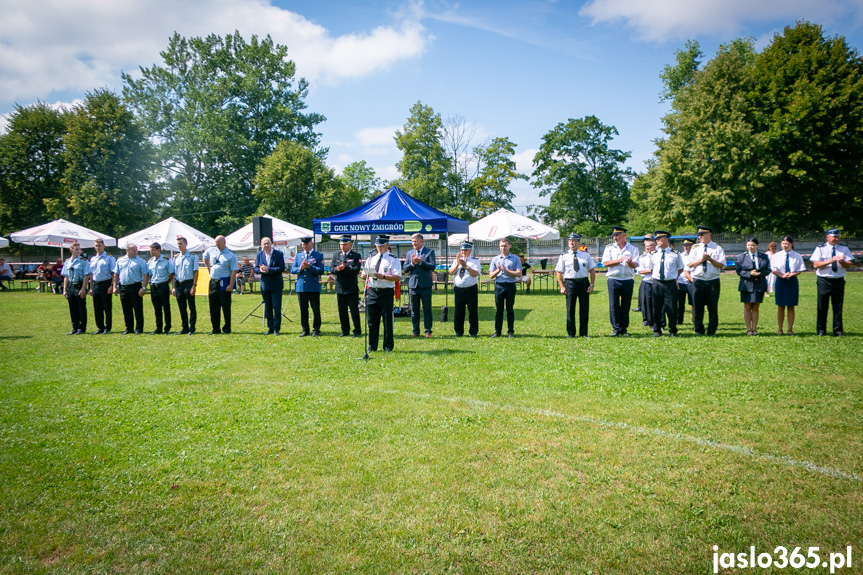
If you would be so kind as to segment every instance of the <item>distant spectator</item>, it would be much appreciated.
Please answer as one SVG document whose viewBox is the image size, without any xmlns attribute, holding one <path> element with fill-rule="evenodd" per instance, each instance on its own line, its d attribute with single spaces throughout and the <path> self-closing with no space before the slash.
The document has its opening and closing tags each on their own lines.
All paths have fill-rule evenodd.
<svg viewBox="0 0 863 575">
<path fill-rule="evenodd" d="M 254 273 L 254 266 L 250 261 L 248 257 L 244 257 L 243 263 L 240 267 L 237 279 L 238 290 L 240 295 L 244 294 L 245 284 L 251 281 Z"/>
<path fill-rule="evenodd" d="M 5 259 L 0 258 L 0 291 L 5 291 L 9 288 L 3 284 L 3 281 L 10 281 L 14 279 L 12 267 L 6 263 Z"/>
<path fill-rule="evenodd" d="M 62 293 L 62 288 L 63 278 L 62 276 L 63 260 L 59 257 L 51 267 L 51 272 L 52 290 L 54 294 Z"/>
<path fill-rule="evenodd" d="M 767 278 L 767 290 L 766 297 L 770 297 L 770 294 L 774 293 L 777 276 L 772 273 L 770 273 Z M 778 248 L 777 243 L 772 241 L 768 245 L 766 252 L 765 252 L 770 260 L 772 266 L 772 259 L 777 253 Z"/>
<path fill-rule="evenodd" d="M 518 255 L 520 260 L 522 268 L 522 275 L 518 281 L 526 283 L 526 293 L 529 294 L 532 280 L 527 271 L 531 269 L 531 264 L 527 263 L 524 256 Z"/>
</svg>

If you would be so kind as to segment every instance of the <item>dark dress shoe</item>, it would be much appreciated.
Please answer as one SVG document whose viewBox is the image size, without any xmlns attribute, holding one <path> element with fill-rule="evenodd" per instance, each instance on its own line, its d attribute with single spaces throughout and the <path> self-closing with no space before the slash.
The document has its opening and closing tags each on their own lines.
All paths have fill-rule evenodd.
<svg viewBox="0 0 863 575">
<path fill-rule="evenodd" d="M 223 329 L 221 333 L 224 334 L 230 334 L 231 332 L 231 330 L 229 329 Z"/>
<path fill-rule="evenodd" d="M 161 335 L 163 332 L 160 330 L 155 330 L 151 332 L 149 332 L 149 335 Z"/>
<path fill-rule="evenodd" d="M 78 330 L 74 329 L 71 330 L 71 331 L 66 334 L 67 335 L 76 335 Z"/>
<path fill-rule="evenodd" d="M 309 332 L 303 331 L 297 336 L 300 337 L 305 337 L 310 335 Z"/>
<path fill-rule="evenodd" d="M 223 332 L 219 331 L 212 330 L 212 331 L 207 334 L 210 335 L 218 335 L 222 333 Z"/>
<path fill-rule="evenodd" d="M 653 333 L 653 337 L 657 337 L 655 338 L 661 337 L 661 332 L 659 331 L 654 331 Z"/>
<path fill-rule="evenodd" d="M 193 335 L 195 334 L 195 330 L 194 329 L 190 329 L 188 332 L 189 335 Z"/>
<path fill-rule="evenodd" d="M 108 328 L 106 328 L 102 330 L 102 334 L 106 334 L 105 335 L 109 334 L 111 330 Z"/>
<path fill-rule="evenodd" d="M 274 332 L 274 330 L 268 330 L 263 334 L 266 335 L 272 335 Z"/>
<path fill-rule="evenodd" d="M 350 334 L 345 333 L 341 333 L 336 337 L 346 337 Z"/>
<path fill-rule="evenodd" d="M 129 329 L 122 331 L 122 335 L 127 335 L 135 333 L 132 331 L 134 330 L 127 330 Z"/>
<path fill-rule="evenodd" d="M 494 332 L 493 334 L 488 337 L 493 338 L 501 337 L 499 332 Z"/>
<path fill-rule="evenodd" d="M 311 334 L 312 337 L 319 337 L 320 335 L 320 331 L 316 330 L 313 330 Z"/>
<path fill-rule="evenodd" d="M 135 330 L 134 333 L 136 335 L 141 335 L 143 332 L 143 330 Z"/>
<path fill-rule="evenodd" d="M 274 337 L 275 336 L 279 336 L 280 334 L 280 332 L 275 330 L 273 332 Z"/>
<path fill-rule="evenodd" d="M 514 332 L 508 332 L 508 336 L 506 337 L 511 338 L 509 339 L 515 338 Z"/>
<path fill-rule="evenodd" d="M 177 332 L 177 335 L 185 335 L 190 333 L 188 329 L 184 329 L 179 332 Z"/>
<path fill-rule="evenodd" d="M 357 338 L 362 337 L 362 334 L 360 333 L 354 333 L 353 332 L 352 337 Z"/>
<path fill-rule="evenodd" d="M 103 333 L 103 330 L 101 329 L 97 329 L 96 331 L 91 333 L 91 335 L 98 335 Z"/>
</svg>

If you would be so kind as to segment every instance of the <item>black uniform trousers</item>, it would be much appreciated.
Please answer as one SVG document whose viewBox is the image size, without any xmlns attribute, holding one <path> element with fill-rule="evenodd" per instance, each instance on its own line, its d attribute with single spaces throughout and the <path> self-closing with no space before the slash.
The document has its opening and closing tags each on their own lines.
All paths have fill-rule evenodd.
<svg viewBox="0 0 863 575">
<path fill-rule="evenodd" d="M 182 327 L 182 333 L 194 333 L 197 319 L 195 296 L 191 294 L 191 290 L 193 283 L 193 279 L 176 282 L 176 297 L 180 315 Z"/>
<path fill-rule="evenodd" d="M 704 311 L 706 305 L 709 317 L 706 333 L 709 335 L 715 335 L 718 325 L 718 306 L 721 284 L 718 278 L 714 280 L 703 280 L 695 279 L 694 283 L 693 308 L 694 312 L 693 322 L 694 330 L 697 334 L 705 334 L 704 319 Z"/>
<path fill-rule="evenodd" d="M 171 328 L 170 288 L 170 283 L 166 281 L 158 284 L 150 284 L 151 292 L 151 301 L 154 309 L 156 329 L 157 332 L 169 332 Z"/>
<path fill-rule="evenodd" d="M 495 333 L 501 335 L 502 331 L 504 307 L 506 308 L 508 333 L 514 333 L 514 304 L 516 292 L 516 282 L 496 282 L 494 294 L 496 307 L 495 322 Z"/>
<path fill-rule="evenodd" d="M 300 315 L 302 331 L 309 334 L 309 306 L 311 306 L 313 317 L 312 325 L 313 331 L 318 332 L 321 326 L 320 303 L 320 292 L 297 292 L 299 307 L 300 305 Z"/>
<path fill-rule="evenodd" d="M 464 332 L 465 308 L 467 308 L 469 323 L 469 334 L 472 336 L 478 336 L 478 285 L 467 287 L 454 287 L 455 304 L 454 317 L 454 333 L 459 337 L 463 336 Z"/>
<path fill-rule="evenodd" d="M 341 333 L 346 336 L 350 333 L 352 319 L 354 328 L 353 333 L 358 335 L 361 334 L 359 307 L 359 295 L 357 292 L 351 293 L 338 293 L 336 294 L 341 329 Z"/>
<path fill-rule="evenodd" d="M 394 325 L 393 312 L 394 288 L 369 288 L 367 294 L 367 304 L 366 308 L 368 325 L 369 351 L 377 351 L 380 331 L 380 323 L 383 322 L 383 350 L 392 350 L 394 346 Z"/>
<path fill-rule="evenodd" d="M 643 318 L 643 325 L 652 326 L 653 322 L 652 293 L 652 282 L 646 281 L 642 278 L 639 289 L 638 298 L 639 307 L 641 310 Z"/>
<path fill-rule="evenodd" d="M 587 336 L 588 332 L 589 308 L 589 295 L 587 292 L 589 285 L 589 278 L 578 278 L 576 279 L 565 279 L 564 284 L 566 291 L 566 327 L 568 335 L 573 337 L 576 335 L 575 326 L 575 314 L 576 302 L 579 308 L 579 324 L 578 335 L 583 336 Z"/>
<path fill-rule="evenodd" d="M 231 292 L 221 289 L 220 280 L 215 280 L 211 279 L 209 291 L 209 306 L 212 329 L 213 333 L 231 333 Z M 224 314 L 224 326 L 220 328 L 221 314 Z"/>
<path fill-rule="evenodd" d="M 827 317 L 830 304 L 833 308 L 833 332 L 835 336 L 843 332 L 843 308 L 845 285 L 845 281 L 844 277 L 836 278 L 816 277 L 817 293 L 817 314 L 816 329 L 818 334 L 826 334 Z"/>
<path fill-rule="evenodd" d="M 108 291 L 112 284 L 112 280 L 94 281 L 92 289 L 93 293 L 92 300 L 93 298 L 94 318 L 97 329 L 102 330 L 111 330 L 112 326 L 112 306 L 111 295 Z"/>
<path fill-rule="evenodd" d="M 620 280 L 613 278 L 607 279 L 607 285 L 609 296 L 609 309 L 610 321 L 615 335 L 623 334 L 627 333 L 629 322 L 629 315 L 634 285 L 634 279 Z"/>
<path fill-rule="evenodd" d="M 676 280 L 658 280 L 654 279 L 652 288 L 653 322 L 652 328 L 654 332 L 661 332 L 664 326 L 667 325 L 669 333 L 673 334 L 677 334 L 677 317 L 678 289 Z"/>
<path fill-rule="evenodd" d="M 261 294 L 264 307 L 264 314 L 268 330 L 276 332 L 281 331 L 282 307 L 282 303 L 283 287 L 276 290 L 267 290 L 261 289 Z"/>
<path fill-rule="evenodd" d="M 432 312 L 431 308 L 432 300 L 432 287 L 426 288 L 416 288 L 409 291 L 411 310 L 411 318 L 414 334 L 419 334 L 420 308 L 422 304 L 423 315 L 424 331 L 429 334 L 432 332 Z"/>
<path fill-rule="evenodd" d="M 685 315 L 685 307 L 688 299 L 690 307 L 692 306 L 691 284 L 678 283 L 677 310 L 677 325 L 684 323 Z"/>
<path fill-rule="evenodd" d="M 82 287 L 82 283 L 73 284 L 69 283 L 67 287 L 67 299 L 70 313 L 70 317 L 73 330 L 85 331 L 87 322 L 86 317 L 86 297 L 82 298 L 78 295 Z"/>
<path fill-rule="evenodd" d="M 138 294 L 142 286 L 141 282 L 124 285 L 119 285 L 119 295 L 124 317 L 125 329 L 130 332 L 135 331 L 143 331 L 143 298 Z"/>
</svg>

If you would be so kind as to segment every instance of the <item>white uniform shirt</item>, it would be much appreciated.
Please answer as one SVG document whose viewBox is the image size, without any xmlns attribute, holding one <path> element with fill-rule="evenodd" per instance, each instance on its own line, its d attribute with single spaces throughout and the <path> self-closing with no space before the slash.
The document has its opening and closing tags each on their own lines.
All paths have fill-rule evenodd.
<svg viewBox="0 0 863 575">
<path fill-rule="evenodd" d="M 578 250 L 574 252 L 571 251 L 565 254 L 560 255 L 554 271 L 562 273 L 564 279 L 572 279 L 587 278 L 589 274 L 588 270 L 595 268 L 595 264 L 589 253 Z M 579 265 L 574 264 L 577 258 Z"/>
<path fill-rule="evenodd" d="M 694 256 L 690 262 L 700 260 L 703 256 L 706 250 L 709 256 L 724 266 L 726 262 L 726 256 L 723 248 L 714 242 L 705 245 L 701 243 L 694 245 L 690 253 Z M 694 267 L 688 267 L 693 280 L 715 280 L 719 278 L 722 270 L 715 267 L 711 262 L 705 262 L 707 266 L 700 264 Z"/>
<path fill-rule="evenodd" d="M 835 247 L 835 254 L 844 256 L 845 261 L 853 261 L 854 259 L 848 247 L 839 244 L 833 246 L 826 243 L 815 248 L 810 258 L 811 263 L 829 260 L 833 257 L 833 251 Z M 846 270 L 839 262 L 835 262 L 837 269 L 834 273 L 832 269 L 832 265 L 828 265 L 819 269 L 815 270 L 817 277 L 834 278 L 838 278 L 846 276 Z"/>
<path fill-rule="evenodd" d="M 648 254 L 642 254 L 639 256 L 638 263 L 639 264 L 636 270 L 640 275 L 643 281 L 650 283 L 652 282 L 652 277 L 649 275 L 641 274 L 642 271 L 652 271 L 653 267 L 652 261 L 652 257 L 656 250 Z"/>
<path fill-rule="evenodd" d="M 651 276 L 653 280 L 660 281 L 660 270 L 664 267 L 664 281 L 673 280 L 677 279 L 679 272 L 683 270 L 683 263 L 679 253 L 668 247 L 663 250 L 658 250 L 652 253 L 652 257 L 653 271 Z M 665 255 L 663 262 L 663 254 Z"/>
<path fill-rule="evenodd" d="M 460 265 L 453 278 L 454 287 L 462 288 L 466 288 L 474 286 L 478 284 L 478 276 L 474 277 Z M 466 259 L 466 267 L 480 273 L 481 275 L 482 265 L 480 261 L 472 256 L 468 256 Z"/>
<path fill-rule="evenodd" d="M 603 266 L 605 262 L 618 260 L 628 255 L 631 257 L 632 261 L 638 263 L 640 254 L 637 248 L 627 242 L 622 249 L 615 242 L 605 247 L 602 258 Z M 607 268 L 606 278 L 621 280 L 628 280 L 633 278 L 635 274 L 635 269 L 623 263 Z"/>
<path fill-rule="evenodd" d="M 382 254 L 375 254 L 371 256 L 365 261 L 364 270 L 368 277 L 367 281 L 370 288 L 395 288 L 395 281 L 379 279 L 374 279 L 374 274 L 378 273 L 386 275 L 395 275 L 401 278 L 401 265 L 398 259 L 388 253 Z M 377 265 L 380 259 L 380 266 Z"/>
<path fill-rule="evenodd" d="M 793 250 L 786 252 L 783 250 L 775 253 L 771 258 L 771 270 L 782 274 L 786 273 L 786 258 L 789 262 L 789 272 L 806 272 L 806 267 L 805 262 L 800 254 Z"/>
<path fill-rule="evenodd" d="M 694 256 L 692 248 L 688 255 L 684 252 L 680 252 L 681 261 L 683 265 L 683 272 L 678 277 L 678 283 L 681 284 L 689 285 L 690 283 L 685 273 L 688 269 L 691 273 L 692 269 L 687 266 L 692 260 Z"/>
</svg>

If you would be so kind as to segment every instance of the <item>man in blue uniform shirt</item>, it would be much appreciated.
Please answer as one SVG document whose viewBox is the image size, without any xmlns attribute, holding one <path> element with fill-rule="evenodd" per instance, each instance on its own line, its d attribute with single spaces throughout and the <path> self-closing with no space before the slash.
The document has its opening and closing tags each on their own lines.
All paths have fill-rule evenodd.
<svg viewBox="0 0 863 575">
<path fill-rule="evenodd" d="M 320 309 L 320 276 L 324 273 L 323 254 L 313 250 L 313 237 L 303 237 L 301 241 L 302 252 L 297 252 L 290 273 L 297 275 L 295 290 L 297 294 L 300 310 L 302 331 L 299 337 L 311 335 L 315 337 L 320 335 L 321 320 Z M 312 329 L 310 333 L 308 311 L 311 305 L 313 316 Z"/>
<path fill-rule="evenodd" d="M 261 249 L 256 256 L 255 271 L 260 277 L 260 285 L 262 298 L 264 305 L 264 313 L 267 325 L 266 335 L 279 335 L 282 315 L 281 307 L 283 287 L 283 281 L 282 274 L 285 269 L 285 262 L 283 253 L 273 248 L 272 238 L 263 237 L 260 244 Z"/>
<path fill-rule="evenodd" d="M 125 327 L 124 334 L 141 334 L 143 330 L 143 299 L 149 280 L 149 273 L 147 262 L 138 256 L 137 246 L 131 243 L 126 245 L 126 255 L 116 260 L 114 272 L 114 278 L 113 291 L 120 299 L 124 317 Z"/>
<path fill-rule="evenodd" d="M 496 307 L 495 324 L 495 331 L 490 337 L 500 337 L 502 332 L 504 306 L 506 308 L 507 316 L 508 338 L 514 338 L 514 307 L 516 284 L 522 274 L 522 268 L 518 257 L 510 253 L 511 244 L 508 239 L 501 239 L 499 243 L 500 254 L 492 259 L 489 269 L 489 278 L 495 280 L 495 303 Z"/>
<path fill-rule="evenodd" d="M 203 257 L 210 274 L 209 297 L 209 306 L 212 329 L 209 335 L 231 334 L 231 296 L 236 280 L 237 273 L 239 268 L 236 256 L 232 251 L 226 248 L 226 241 L 224 236 L 220 235 L 215 238 L 216 246 L 206 250 Z M 220 328 L 220 321 L 222 313 L 224 317 L 224 326 Z"/>
<path fill-rule="evenodd" d="M 196 327 L 196 306 L 195 297 L 199 272 L 199 257 L 187 250 L 187 240 L 180 235 L 177 239 L 177 244 L 180 251 L 174 258 L 173 262 L 174 268 L 174 281 L 172 293 L 176 298 L 181 318 L 182 327 L 179 334 L 194 334 Z"/>
<path fill-rule="evenodd" d="M 85 258 L 81 257 L 81 249 L 78 242 L 74 242 L 70 247 L 71 257 L 64 263 L 61 274 L 64 278 L 63 293 L 68 302 L 72 327 L 71 331 L 67 335 L 79 335 L 84 333 L 86 329 L 86 297 L 90 275 L 89 264 Z"/>
<path fill-rule="evenodd" d="M 420 306 L 422 306 L 425 338 L 430 338 L 432 334 L 432 312 L 431 308 L 433 279 L 432 274 L 435 268 L 435 251 L 424 247 L 424 238 L 422 234 L 416 232 L 411 238 L 413 249 L 407 252 L 403 271 L 410 273 L 408 283 L 411 311 L 411 317 L 413 330 L 412 337 L 418 337 L 420 333 Z"/>
<path fill-rule="evenodd" d="M 106 252 L 103 239 L 99 238 L 95 242 L 94 248 L 96 253 L 90 260 L 91 283 L 90 292 L 93 301 L 94 317 L 97 329 L 92 335 L 110 333 L 112 326 L 112 304 L 111 295 L 113 291 L 113 272 L 116 262 L 115 258 Z"/>
<path fill-rule="evenodd" d="M 161 246 L 157 241 L 150 245 L 151 257 L 148 261 L 148 268 L 150 277 L 151 299 L 155 314 L 156 329 L 150 335 L 170 333 L 171 319 L 170 294 L 174 273 L 173 261 L 161 254 Z"/>
<path fill-rule="evenodd" d="M 826 231 L 826 243 L 819 246 L 814 250 L 810 258 L 816 273 L 817 297 L 817 318 L 816 325 L 817 335 L 822 336 L 826 335 L 827 316 L 831 303 L 833 308 L 833 335 L 841 338 L 844 334 L 843 319 L 843 309 L 846 271 L 854 259 L 848 247 L 839 244 L 840 232 L 838 228 L 832 228 Z"/>
</svg>

